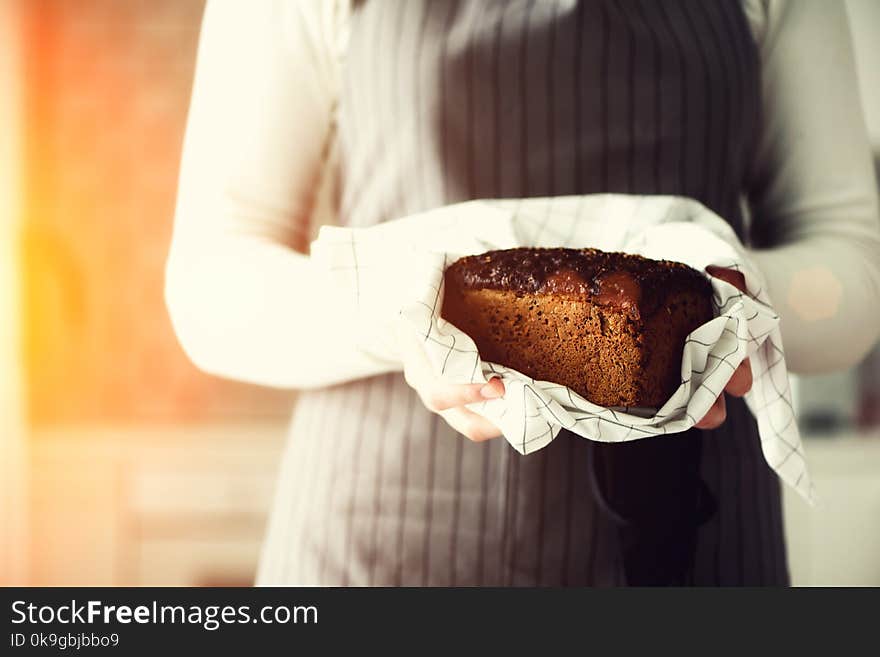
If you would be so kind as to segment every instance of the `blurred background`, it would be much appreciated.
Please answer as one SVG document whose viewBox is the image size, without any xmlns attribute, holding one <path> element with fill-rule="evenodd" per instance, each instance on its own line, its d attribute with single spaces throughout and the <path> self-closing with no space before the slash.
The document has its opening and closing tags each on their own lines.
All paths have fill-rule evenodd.
<svg viewBox="0 0 880 657">
<path fill-rule="evenodd" d="M 176 343 L 163 303 L 163 268 L 170 239 L 179 159 L 203 4 L 202 0 L 0 0 L 0 503 L 0 585 L 249 585 L 253 578 L 276 468 L 295 394 L 226 382 L 196 371 Z M 800 378 L 795 384 L 796 403 L 810 464 L 824 506 L 813 510 L 789 495 L 786 502 L 790 563 L 794 584 L 880 584 L 880 351 L 876 350 L 860 366 L 832 376 Z M 864 104 L 877 163 L 880 153 L 880 1 L 848 0 Z"/>
</svg>

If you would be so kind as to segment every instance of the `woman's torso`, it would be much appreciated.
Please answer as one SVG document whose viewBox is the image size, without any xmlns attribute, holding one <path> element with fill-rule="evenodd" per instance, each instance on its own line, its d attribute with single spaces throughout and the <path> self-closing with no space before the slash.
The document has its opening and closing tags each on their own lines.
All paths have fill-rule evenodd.
<svg viewBox="0 0 880 657">
<path fill-rule="evenodd" d="M 702 201 L 744 235 L 740 203 L 758 119 L 759 70 L 755 46 L 739 2 L 561 1 L 548 2 L 464 0 L 457 2 L 368 0 L 354 11 L 338 120 L 342 157 L 342 217 L 349 225 L 366 226 L 434 207 L 475 198 L 548 196 L 605 192 L 687 195 Z M 426 410 L 400 375 L 387 375 L 302 395 L 293 421 L 259 578 L 264 583 L 465 585 L 476 584 L 614 585 L 624 583 L 618 537 L 597 504 L 590 481 L 588 441 L 563 432 L 548 448 L 523 458 L 501 439 L 473 445 Z M 732 402 L 727 424 L 703 435 L 702 473 L 718 502 L 718 513 L 701 528 L 691 581 L 698 583 L 786 583 L 778 484 L 763 460 L 754 423 L 741 401 Z"/>
</svg>

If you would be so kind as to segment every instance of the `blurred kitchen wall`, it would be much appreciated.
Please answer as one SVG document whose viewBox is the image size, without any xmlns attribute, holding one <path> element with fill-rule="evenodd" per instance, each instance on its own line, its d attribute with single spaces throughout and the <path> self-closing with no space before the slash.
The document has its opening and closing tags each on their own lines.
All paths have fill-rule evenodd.
<svg viewBox="0 0 880 657">
<path fill-rule="evenodd" d="M 860 365 L 845 371 L 820 376 L 800 377 L 794 382 L 800 425 L 804 432 L 818 438 L 827 437 L 846 431 L 870 432 L 871 427 L 880 427 L 880 345 Z M 858 76 L 864 114 L 873 149 L 878 182 L 880 186 L 880 3 L 876 0 L 846 0 L 855 52 Z"/>
<path fill-rule="evenodd" d="M 0 2 L 0 44 L 6 44 L 6 48 L 0 51 L 0 525 L 3 529 L 0 541 L 0 583 L 24 583 L 26 570 L 25 477 L 25 442 L 23 416 L 22 373 L 19 344 L 21 339 L 19 316 L 21 283 L 17 239 L 21 206 L 21 170 L 19 163 L 22 129 L 22 81 L 20 73 L 20 47 L 16 3 Z"/>
<path fill-rule="evenodd" d="M 870 136 L 876 154 L 880 154 L 880 37 L 880 3 L 875 0 L 846 0 L 849 15 L 857 61 L 861 94 Z"/>
<path fill-rule="evenodd" d="M 199 0 L 31 0 L 23 4 L 28 124 L 25 160 L 26 180 L 24 250 L 26 279 L 25 300 L 28 416 L 38 425 L 101 422 L 119 423 L 172 421 L 287 413 L 290 396 L 200 375 L 183 356 L 167 318 L 162 291 L 164 262 L 170 238 L 180 153 L 203 3 Z"/>
<path fill-rule="evenodd" d="M 3 348 L 23 367 L 3 364 L 3 373 L 19 383 L 4 390 L 3 403 L 13 406 L 26 432 L 3 440 L 4 455 L 20 454 L 19 461 L 4 458 L 4 501 L 13 500 L 4 514 L 3 554 L 25 555 L 0 575 L 0 581 L 41 584 L 250 584 L 293 394 L 226 381 L 200 373 L 184 356 L 171 329 L 163 299 L 163 270 L 171 233 L 179 160 L 203 5 L 202 0 L 5 0 L 3 30 L 17 37 L 18 48 L 4 39 L 4 50 L 17 55 L 17 63 L 4 57 L 4 67 L 16 74 L 24 125 L 3 124 L 17 139 L 4 143 L 14 176 L 4 179 L 21 202 L 8 214 L 21 217 L 17 226 L 3 224 L 3 248 L 19 245 L 16 260 L 3 258 L 4 316 L 20 318 L 0 330 L 20 329 L 19 335 L 3 335 Z M 14 427 L 15 414 L 3 415 L 3 430 Z"/>
</svg>

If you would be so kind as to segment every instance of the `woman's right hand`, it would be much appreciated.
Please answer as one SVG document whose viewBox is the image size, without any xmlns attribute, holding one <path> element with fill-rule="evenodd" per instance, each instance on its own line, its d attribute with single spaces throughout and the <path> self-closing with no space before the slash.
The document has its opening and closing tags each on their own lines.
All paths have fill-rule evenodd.
<svg viewBox="0 0 880 657">
<path fill-rule="evenodd" d="M 438 414 L 455 430 L 473 442 L 480 442 L 501 436 L 501 432 L 496 426 L 480 415 L 466 408 L 466 405 L 502 397 L 506 391 L 500 378 L 493 378 L 486 384 L 453 384 L 443 380 L 435 374 L 418 337 L 412 331 L 401 325 L 397 333 L 398 340 L 404 367 L 405 380 L 419 395 L 426 408 Z"/>
</svg>

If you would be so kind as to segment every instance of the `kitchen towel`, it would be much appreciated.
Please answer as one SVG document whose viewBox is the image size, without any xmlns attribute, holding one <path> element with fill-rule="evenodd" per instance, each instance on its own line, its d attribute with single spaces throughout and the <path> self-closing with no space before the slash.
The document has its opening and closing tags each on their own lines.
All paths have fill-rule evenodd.
<svg viewBox="0 0 880 657">
<path fill-rule="evenodd" d="M 781 479 L 812 503 L 815 496 L 794 414 L 779 324 L 761 276 L 728 223 L 697 202 L 680 196 L 595 195 L 506 200 L 480 200 L 451 205 L 366 228 L 323 227 L 311 248 L 315 265 L 326 269 L 340 291 L 356 307 L 362 320 L 364 345 L 394 351 L 392 321 L 401 322 L 418 336 L 438 376 L 455 383 L 480 383 L 499 375 L 505 384 L 505 397 L 468 406 L 495 424 L 513 448 L 525 455 L 547 446 L 563 428 L 585 438 L 605 442 L 617 442 L 686 431 L 704 416 L 739 364 L 749 357 L 754 383 L 744 400 L 757 420 L 764 458 Z M 747 294 L 719 279 L 711 278 L 717 316 L 688 335 L 684 350 L 679 388 L 660 409 L 609 408 L 595 405 L 565 386 L 533 379 L 510 368 L 481 360 L 473 340 L 440 317 L 444 269 L 461 256 L 517 246 L 595 248 L 683 262 L 702 272 L 709 264 L 739 270 L 745 278 Z"/>
</svg>

